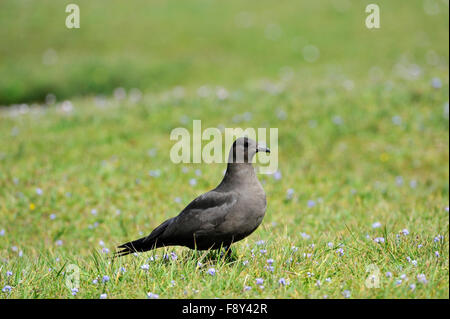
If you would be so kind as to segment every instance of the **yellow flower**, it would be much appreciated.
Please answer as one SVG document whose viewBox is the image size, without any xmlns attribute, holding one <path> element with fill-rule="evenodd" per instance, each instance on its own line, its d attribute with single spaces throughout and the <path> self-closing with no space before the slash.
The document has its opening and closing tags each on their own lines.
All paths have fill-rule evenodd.
<svg viewBox="0 0 450 319">
<path fill-rule="evenodd" d="M 34 203 L 30 203 L 29 205 L 29 209 L 32 210 L 34 210 L 36 207 Z"/>
<path fill-rule="evenodd" d="M 382 153 L 380 156 L 380 160 L 383 162 L 387 162 L 389 159 L 389 155 L 386 153 Z"/>
</svg>

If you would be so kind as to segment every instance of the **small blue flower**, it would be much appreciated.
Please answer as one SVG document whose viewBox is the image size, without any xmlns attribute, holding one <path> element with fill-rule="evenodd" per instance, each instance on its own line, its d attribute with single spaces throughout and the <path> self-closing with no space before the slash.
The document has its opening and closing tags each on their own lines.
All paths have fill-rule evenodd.
<svg viewBox="0 0 450 319">
<path fill-rule="evenodd" d="M 140 268 L 145 271 L 149 270 L 149 265 L 147 264 L 145 264 L 140 267 Z"/>
<path fill-rule="evenodd" d="M 282 178 L 282 174 L 279 170 L 277 171 L 273 174 L 274 179 L 276 180 L 280 180 Z"/>
<path fill-rule="evenodd" d="M 12 288 L 11 286 L 7 285 L 5 285 L 2 290 L 2 292 L 11 292 Z"/>
<path fill-rule="evenodd" d="M 313 200 L 308 200 L 308 203 L 307 204 L 309 208 L 311 208 L 315 206 L 316 206 L 316 202 Z"/>
<path fill-rule="evenodd" d="M 376 222 L 372 224 L 372 228 L 378 228 L 382 226 L 383 225 L 379 222 Z"/>
<path fill-rule="evenodd" d="M 72 290 L 71 291 L 73 296 L 76 296 L 79 290 L 77 289 L 79 288 L 72 288 Z"/>
<path fill-rule="evenodd" d="M 444 236 L 440 235 L 439 235 L 434 238 L 434 242 L 439 242 L 444 239 Z"/>
<path fill-rule="evenodd" d="M 149 171 L 149 175 L 152 177 L 158 177 L 162 174 L 161 173 L 159 169 L 155 170 L 151 170 Z"/>
<path fill-rule="evenodd" d="M 345 299 L 346 298 L 350 298 L 351 294 L 349 290 L 344 290 L 342 293 Z"/>
<path fill-rule="evenodd" d="M 250 286 L 244 286 L 244 291 L 248 291 L 252 289 L 252 287 Z"/>
<path fill-rule="evenodd" d="M 216 274 L 216 270 L 213 268 L 209 268 L 207 272 L 212 276 L 214 276 Z"/>
<path fill-rule="evenodd" d="M 256 278 L 256 285 L 260 286 L 261 285 L 263 284 L 264 280 L 261 278 Z"/>
<path fill-rule="evenodd" d="M 442 88 L 442 83 L 440 79 L 436 77 L 432 78 L 431 82 L 431 86 L 436 89 L 438 89 Z"/>
<path fill-rule="evenodd" d="M 108 282 L 110 279 L 110 277 L 106 275 L 104 277 L 103 275 L 102 282 L 104 283 Z"/>
<path fill-rule="evenodd" d="M 108 294 L 104 293 L 100 295 L 100 299 L 107 299 L 107 295 Z"/>
<path fill-rule="evenodd" d="M 400 116 L 396 115 L 397 116 L 393 116 L 392 119 L 393 124 L 399 126 L 402 124 L 402 118 Z"/>
<path fill-rule="evenodd" d="M 343 119 L 339 116 L 337 115 L 333 117 L 332 120 L 335 125 L 339 125 L 339 126 L 343 124 Z"/>
<path fill-rule="evenodd" d="M 150 292 L 148 293 L 147 294 L 147 298 L 150 299 L 157 299 L 160 297 L 158 296 L 160 295 L 156 294 Z"/>
<path fill-rule="evenodd" d="M 268 259 L 267 262 L 270 266 L 271 265 L 274 263 L 274 260 L 272 259 Z"/>
<path fill-rule="evenodd" d="M 385 241 L 386 240 L 382 237 L 378 237 L 374 239 L 374 242 L 379 243 L 384 243 Z"/>
<path fill-rule="evenodd" d="M 280 285 L 285 286 L 286 286 L 287 283 L 286 282 L 285 278 L 280 278 L 278 282 L 279 282 Z"/>
<path fill-rule="evenodd" d="M 295 193 L 294 189 L 290 188 L 287 191 L 286 199 L 288 200 L 292 199 Z"/>
<path fill-rule="evenodd" d="M 417 281 L 418 279 L 419 283 L 423 284 L 427 284 L 428 282 L 426 278 L 425 274 L 418 274 L 417 277 Z"/>
<path fill-rule="evenodd" d="M 303 239 L 310 239 L 310 235 L 309 235 L 306 233 L 303 232 L 301 233 L 300 234 Z"/>
<path fill-rule="evenodd" d="M 147 153 L 149 155 L 147 156 L 154 157 L 155 157 L 157 153 L 157 149 L 155 148 L 151 148 L 153 149 L 149 149 Z"/>
<path fill-rule="evenodd" d="M 6 274 L 9 278 L 10 275 L 11 277 L 13 273 L 11 272 L 13 271 L 7 271 Z"/>
<path fill-rule="evenodd" d="M 272 266 L 265 266 L 264 268 L 271 272 L 275 271 L 274 270 L 274 267 Z"/>
<path fill-rule="evenodd" d="M 344 254 L 344 250 L 342 248 L 338 248 L 336 251 L 336 252 L 339 256 L 343 256 Z"/>
</svg>

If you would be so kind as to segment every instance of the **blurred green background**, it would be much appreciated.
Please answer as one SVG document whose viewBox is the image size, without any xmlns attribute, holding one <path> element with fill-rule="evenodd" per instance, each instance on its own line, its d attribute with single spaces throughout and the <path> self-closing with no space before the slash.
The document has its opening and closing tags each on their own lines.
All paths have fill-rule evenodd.
<svg viewBox="0 0 450 319">
<path fill-rule="evenodd" d="M 300 72 L 313 64 L 318 75 L 325 67 L 336 66 L 355 75 L 366 74 L 375 65 L 390 71 L 401 58 L 409 58 L 417 63 L 426 62 L 427 57 L 447 66 L 448 56 L 448 1 L 375 1 L 381 8 L 381 30 L 368 30 L 365 26 L 365 6 L 373 1 L 329 0 L 313 1 L 223 1 L 201 0 L 179 1 L 123 1 L 119 0 L 105 1 L 78 0 L 74 2 L 81 7 L 81 29 L 69 29 L 65 28 L 65 8 L 69 1 L 40 0 L 1 0 L 0 5 L 0 105 L 29 102 L 44 101 L 47 94 L 53 93 L 59 100 L 87 94 L 111 94 L 114 88 L 119 86 L 144 90 L 159 90 L 176 85 L 192 86 L 208 83 L 237 87 L 254 78 L 276 76 L 282 68 L 288 66 Z"/>
</svg>

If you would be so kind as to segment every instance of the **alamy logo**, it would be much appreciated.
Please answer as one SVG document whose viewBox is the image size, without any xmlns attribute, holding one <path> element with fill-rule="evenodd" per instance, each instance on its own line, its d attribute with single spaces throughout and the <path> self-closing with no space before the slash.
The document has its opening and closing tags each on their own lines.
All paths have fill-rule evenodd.
<svg viewBox="0 0 450 319">
<path fill-rule="evenodd" d="M 380 271 L 376 264 L 371 264 L 366 267 L 366 273 L 369 273 L 365 281 L 365 286 L 370 289 L 371 288 L 380 288 Z"/>
<path fill-rule="evenodd" d="M 180 127 L 173 129 L 170 135 L 170 139 L 176 142 L 171 149 L 170 154 L 170 158 L 173 163 L 227 163 L 229 158 L 229 152 L 233 143 L 237 138 L 245 136 L 254 140 L 261 146 L 266 144 L 270 149 L 270 153 L 266 152 L 259 152 L 255 163 L 259 164 L 256 167 L 258 173 L 265 174 L 271 174 L 276 172 L 278 168 L 278 128 L 259 128 L 255 130 L 254 128 L 226 128 L 222 131 L 217 128 L 210 128 L 202 129 L 200 120 L 194 120 L 192 136 L 188 129 Z M 267 133 L 269 133 L 269 137 L 267 140 Z"/>
<path fill-rule="evenodd" d="M 376 4 L 368 4 L 364 12 L 369 13 L 365 21 L 366 27 L 369 29 L 378 28 L 376 29 L 380 28 L 380 9 L 378 5 Z"/>
<path fill-rule="evenodd" d="M 70 29 L 75 28 L 80 28 L 80 10 L 78 5 L 74 4 L 68 4 L 66 7 L 65 11 L 66 13 L 70 13 L 67 17 L 65 23 L 66 27 Z"/>
<path fill-rule="evenodd" d="M 73 291 L 75 290 L 73 289 L 79 289 L 80 285 L 80 269 L 77 265 L 73 264 L 69 264 L 66 268 L 65 283 L 67 288 Z"/>
</svg>

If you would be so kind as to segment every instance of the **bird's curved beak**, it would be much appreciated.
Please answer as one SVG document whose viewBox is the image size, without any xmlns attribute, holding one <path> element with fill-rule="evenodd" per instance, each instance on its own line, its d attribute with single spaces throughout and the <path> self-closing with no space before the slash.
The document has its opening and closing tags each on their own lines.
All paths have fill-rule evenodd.
<svg viewBox="0 0 450 319">
<path fill-rule="evenodd" d="M 263 144 L 257 144 L 257 151 L 255 152 L 263 152 L 270 153 L 270 149 Z"/>
</svg>

